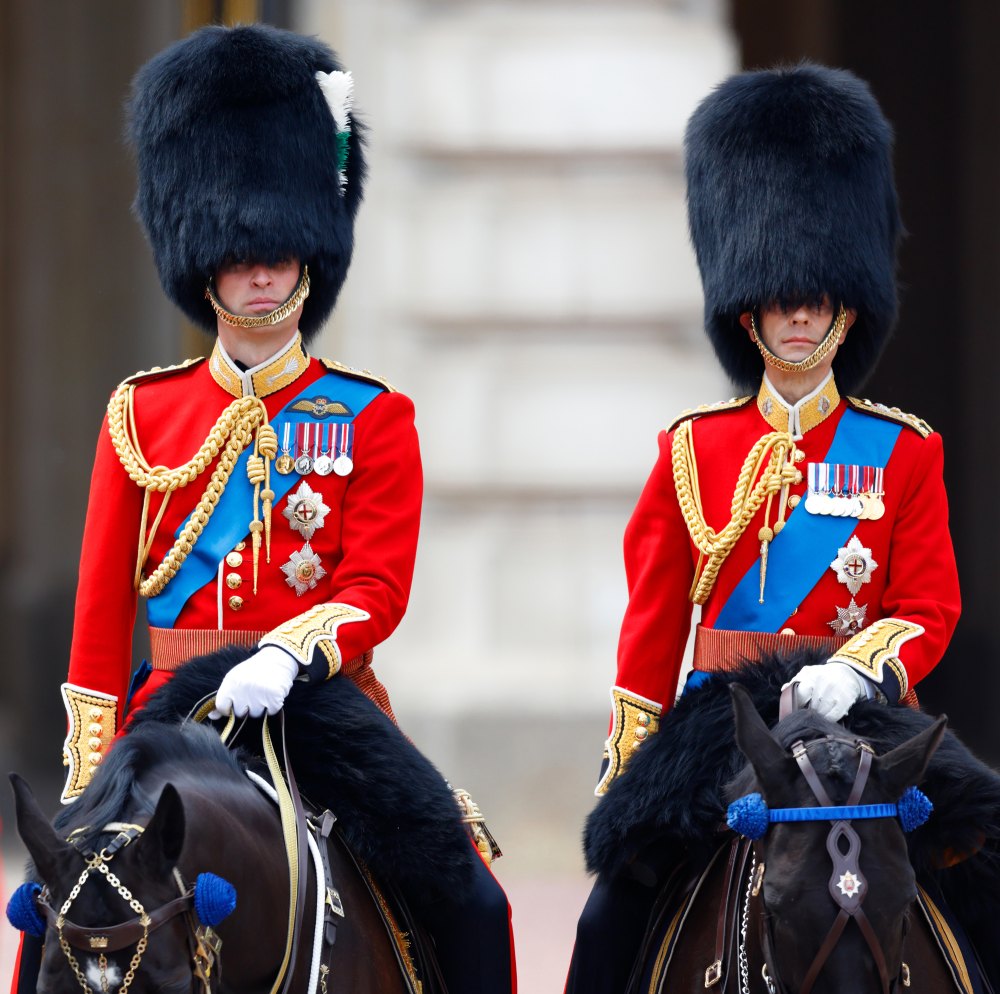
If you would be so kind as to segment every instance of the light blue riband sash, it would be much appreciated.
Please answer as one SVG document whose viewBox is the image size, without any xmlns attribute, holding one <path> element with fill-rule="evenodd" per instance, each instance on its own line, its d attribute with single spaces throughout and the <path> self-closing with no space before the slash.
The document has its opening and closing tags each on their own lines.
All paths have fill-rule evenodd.
<svg viewBox="0 0 1000 994">
<path fill-rule="evenodd" d="M 152 627 L 172 628 L 188 598 L 216 577 L 220 562 L 233 547 L 248 536 L 252 511 L 253 489 L 247 476 L 247 464 L 252 451 L 251 445 L 240 456 L 216 507 L 197 542 L 178 572 L 161 593 L 147 601 L 147 619 Z M 331 372 L 312 382 L 287 405 L 271 422 L 281 444 L 285 423 L 325 424 L 350 422 L 384 389 L 372 383 Z M 311 418 L 308 412 L 293 412 L 289 410 L 299 399 L 321 396 L 342 402 L 352 414 L 320 419 Z M 271 465 L 270 484 L 275 494 L 272 514 L 278 514 L 278 503 L 302 478 L 296 473 L 279 475 Z M 186 519 L 175 535 L 187 524 Z"/>
<path fill-rule="evenodd" d="M 820 579 L 839 549 L 845 545 L 858 523 L 856 519 L 810 514 L 802 504 L 787 520 L 783 529 L 769 545 L 764 604 L 760 604 L 760 563 L 758 558 L 736 586 L 714 623 L 715 629 L 774 633 L 801 603 Z M 902 427 L 886 420 L 861 414 L 849 408 L 842 416 L 830 448 L 824 458 L 824 462 L 880 467 L 886 466 Z"/>
</svg>

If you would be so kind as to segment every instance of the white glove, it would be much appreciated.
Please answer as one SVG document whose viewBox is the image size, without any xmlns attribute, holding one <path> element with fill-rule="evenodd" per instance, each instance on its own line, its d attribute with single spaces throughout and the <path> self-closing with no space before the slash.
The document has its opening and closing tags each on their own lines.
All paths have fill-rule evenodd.
<svg viewBox="0 0 1000 994">
<path fill-rule="evenodd" d="M 289 653 L 275 645 L 265 645 L 252 656 L 232 668 L 225 676 L 216 695 L 215 709 L 209 715 L 213 720 L 232 713 L 238 717 L 259 717 L 266 712 L 270 715 L 277 713 L 281 708 L 299 671 L 298 661 Z"/>
<path fill-rule="evenodd" d="M 841 719 L 856 701 L 874 696 L 870 682 L 849 665 L 839 662 L 828 662 L 824 664 L 804 666 L 790 683 L 797 687 L 799 706 L 808 705 L 819 714 L 833 721 Z"/>
</svg>

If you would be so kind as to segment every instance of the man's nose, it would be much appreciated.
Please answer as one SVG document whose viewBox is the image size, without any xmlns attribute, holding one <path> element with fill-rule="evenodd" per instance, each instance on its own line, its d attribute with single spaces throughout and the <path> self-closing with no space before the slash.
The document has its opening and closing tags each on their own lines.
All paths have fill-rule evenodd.
<svg viewBox="0 0 1000 994">
<path fill-rule="evenodd" d="M 251 273 L 251 280 L 254 285 L 259 286 L 267 286 L 271 281 L 271 273 L 269 268 L 265 266 L 256 266 Z"/>
</svg>

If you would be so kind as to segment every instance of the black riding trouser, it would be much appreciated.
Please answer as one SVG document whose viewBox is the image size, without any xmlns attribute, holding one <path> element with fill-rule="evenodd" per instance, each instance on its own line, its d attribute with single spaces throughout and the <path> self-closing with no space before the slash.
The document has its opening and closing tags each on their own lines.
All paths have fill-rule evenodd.
<svg viewBox="0 0 1000 994">
<path fill-rule="evenodd" d="M 566 985 L 566 994 L 623 994 L 640 948 L 658 892 L 657 882 L 651 880 L 648 884 L 629 877 L 619 877 L 609 881 L 598 877 L 577 924 L 577 936 Z"/>
</svg>

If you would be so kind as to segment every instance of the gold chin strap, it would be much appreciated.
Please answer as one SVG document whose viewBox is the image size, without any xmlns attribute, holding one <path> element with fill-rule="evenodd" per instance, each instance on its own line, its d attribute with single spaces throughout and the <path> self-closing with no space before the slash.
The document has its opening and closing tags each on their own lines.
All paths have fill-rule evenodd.
<svg viewBox="0 0 1000 994">
<path fill-rule="evenodd" d="M 799 372 L 811 370 L 820 364 L 836 347 L 845 328 L 847 316 L 845 308 L 841 305 L 837 315 L 826 335 L 811 355 L 800 361 L 792 362 L 781 359 L 770 350 L 760 337 L 756 324 L 754 313 L 751 310 L 751 328 L 754 340 L 766 364 L 786 372 Z"/>
<path fill-rule="evenodd" d="M 752 448 L 744 461 L 733 496 L 731 521 L 718 532 L 708 525 L 702 508 L 697 463 L 693 447 L 692 423 L 689 419 L 678 426 L 674 433 L 672 448 L 672 467 L 678 502 L 692 540 L 700 554 L 689 597 L 693 603 L 704 604 L 710 594 L 722 565 L 766 498 L 765 523 L 758 533 L 761 549 L 760 603 L 764 601 L 768 545 L 784 526 L 790 485 L 801 482 L 802 476 L 794 461 L 801 456 L 790 433 L 776 431 L 763 436 Z M 779 494 L 778 518 L 771 524 L 771 500 Z"/>
<path fill-rule="evenodd" d="M 235 327 L 249 329 L 265 327 L 278 324 L 299 308 L 308 296 L 310 291 L 310 283 L 307 266 L 303 266 L 303 270 L 297 285 L 291 296 L 283 303 L 267 314 L 254 316 L 236 315 L 225 308 L 215 293 L 211 278 L 206 286 L 205 295 L 216 314 L 223 322 Z"/>
</svg>

